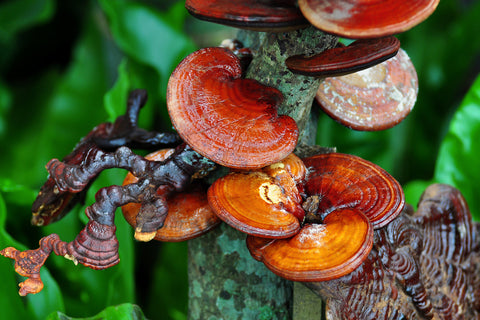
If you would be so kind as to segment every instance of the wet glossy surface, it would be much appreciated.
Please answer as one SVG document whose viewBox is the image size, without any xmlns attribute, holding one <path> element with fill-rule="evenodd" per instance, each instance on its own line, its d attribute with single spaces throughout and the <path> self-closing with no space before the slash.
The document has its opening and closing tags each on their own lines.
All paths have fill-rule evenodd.
<svg viewBox="0 0 480 320">
<path fill-rule="evenodd" d="M 359 71 L 373 66 L 386 60 L 394 56 L 400 48 L 400 41 L 396 38 L 392 36 L 381 38 L 358 40 L 347 46 L 340 45 L 334 48 L 325 51 L 317 55 L 309 56 L 301 56 L 303 55 L 289 57 L 286 61 L 286 65 L 292 72 L 315 77 L 327 77 L 338 76 Z"/>
<path fill-rule="evenodd" d="M 380 228 L 386 225 L 401 213 L 405 203 L 403 191 L 400 185 L 393 177 L 380 167 L 368 161 L 356 156 L 338 153 L 331 153 L 311 157 L 303 159 L 304 163 L 308 170 L 305 186 L 305 191 L 308 196 L 318 196 L 320 199 L 317 210 L 318 215 L 323 218 L 331 212 L 343 208 L 355 208 L 367 216 L 374 228 Z"/>
<path fill-rule="evenodd" d="M 360 211 L 349 209 L 341 209 L 330 214 L 326 217 L 323 224 L 305 224 L 299 233 L 290 239 L 277 239 L 271 242 L 252 239 L 247 240 L 247 244 L 254 257 L 263 262 L 271 271 L 280 276 L 293 281 L 325 281 L 340 277 L 351 272 L 360 265 L 369 253 L 373 243 L 373 229 L 368 219 Z"/>
<path fill-rule="evenodd" d="M 411 207 L 384 228 L 375 231 L 375 241 L 372 251 L 364 263 L 349 275 L 332 281 L 311 283 L 306 284 L 323 298 L 327 305 L 327 319 L 343 319 L 347 313 L 350 319 L 387 319 L 391 320 L 436 319 L 452 320 L 480 319 L 480 246 L 479 237 L 480 225 L 473 223 L 465 200 L 458 190 L 450 186 L 438 184 L 433 184 L 426 189 L 415 213 Z"/>
<path fill-rule="evenodd" d="M 288 207 L 297 207 L 301 210 L 300 204 L 295 204 L 294 199 L 299 199 L 298 190 L 296 194 L 290 194 L 288 189 L 283 189 L 275 178 L 263 172 L 257 171 L 255 172 L 232 173 L 217 180 L 208 190 L 208 197 L 209 203 L 213 210 L 220 218 L 231 226 L 245 233 L 268 238 L 283 238 L 290 237 L 297 233 L 300 229 L 300 224 L 298 220 Z"/>
<path fill-rule="evenodd" d="M 439 0 L 365 0 L 299 0 L 299 7 L 306 18 L 316 27 L 321 30 L 348 38 L 358 39 L 361 38 L 373 38 L 400 33 L 410 29 L 425 20 L 435 9 L 439 2 Z"/>
<path fill-rule="evenodd" d="M 188 11 L 194 16 L 200 19 L 240 28 L 245 28 L 262 31 L 280 31 L 291 30 L 307 26 L 309 24 L 304 17 L 296 5 L 296 0 L 281 0 L 281 1 L 267 0 L 187 0 L 185 6 Z"/>
<path fill-rule="evenodd" d="M 169 81 L 167 92 L 167 106 L 173 124 L 182 138 L 197 152 L 221 165 L 234 168 L 259 168 L 280 161 L 294 150 L 298 138 L 298 130 L 295 122 L 290 116 L 277 116 L 277 107 L 283 98 L 282 94 L 276 89 L 262 85 L 253 79 L 242 79 L 240 62 L 236 56 L 227 49 L 219 48 L 206 48 L 195 52 L 184 59 L 174 71 Z"/>
</svg>

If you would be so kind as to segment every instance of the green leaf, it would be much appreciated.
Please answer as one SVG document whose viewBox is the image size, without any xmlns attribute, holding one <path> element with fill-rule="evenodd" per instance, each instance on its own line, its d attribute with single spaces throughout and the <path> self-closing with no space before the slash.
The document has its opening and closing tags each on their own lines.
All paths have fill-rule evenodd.
<svg viewBox="0 0 480 320">
<path fill-rule="evenodd" d="M 9 110 L 11 106 L 12 102 L 12 98 L 10 90 L 7 88 L 5 84 L 0 81 L 0 137 L 5 134 L 6 131 L 8 126 L 5 120 L 5 116 Z"/>
<path fill-rule="evenodd" d="M 118 77 L 116 82 L 114 86 L 105 94 L 104 99 L 104 106 L 107 113 L 109 122 L 114 122 L 117 117 L 121 115 L 125 114 L 126 107 L 125 102 L 127 101 L 128 93 L 132 88 L 130 77 L 127 70 L 127 61 L 125 58 L 121 63 L 118 68 Z"/>
<path fill-rule="evenodd" d="M 11 180 L 0 177 L 0 192 L 4 192 L 4 196 L 8 203 L 13 203 L 19 205 L 26 206 L 30 206 L 33 202 L 35 198 L 38 191 L 34 190 L 23 185 L 18 184 Z"/>
<path fill-rule="evenodd" d="M 480 156 L 480 75 L 475 81 L 463 100 L 459 108 L 455 114 L 450 125 L 448 132 L 441 146 L 435 170 L 435 180 L 439 182 L 453 185 L 460 190 L 465 197 L 475 220 L 480 220 L 480 198 L 478 195 L 478 182 L 480 179 L 480 167 L 477 162 Z"/>
<path fill-rule="evenodd" d="M 13 90 L 15 105 L 6 119 L 9 126 L 8 134 L 1 140 L 3 151 L 9 156 L 0 158 L 0 170 L 3 181 L 11 182 L 9 195 L 15 192 L 19 194 L 22 189 L 14 190 L 16 186 L 27 186 L 36 190 L 45 181 L 47 174 L 43 166 L 53 157 L 61 158 L 70 152 L 78 140 L 106 118 L 103 106 L 103 96 L 113 81 L 113 75 L 117 64 L 112 50 L 92 15 L 84 21 L 84 28 L 78 41 L 73 49 L 70 64 L 63 70 L 50 70 L 33 81 Z M 42 292 L 26 299 L 32 300 L 32 316 L 22 318 L 35 318 L 33 312 L 50 313 L 56 310 L 63 311 L 63 305 L 53 307 L 52 304 L 65 301 L 66 310 L 78 316 L 86 316 L 103 310 L 106 306 L 134 300 L 133 269 L 134 260 L 131 228 L 121 216 L 117 223 L 117 236 L 120 243 L 120 255 L 122 263 L 108 270 L 98 271 L 82 266 L 75 266 L 68 260 L 54 255 L 47 260 L 48 269 L 53 272 L 61 287 L 63 298 L 58 298 L 48 293 L 58 287 L 46 282 Z M 28 239 L 32 241 L 28 246 L 35 246 L 41 236 L 40 231 L 45 234 L 56 233 L 65 241 L 72 241 L 84 225 L 75 213 L 76 210 L 84 217 L 84 208 L 79 207 L 61 221 L 43 229 L 34 228 L 29 224 L 32 195 L 24 200 L 9 199 L 9 221 L 15 229 L 15 237 L 23 240 Z M 86 203 L 92 204 L 94 194 L 101 186 L 121 183 L 124 173 L 113 178 L 111 174 L 102 175 L 99 180 L 100 185 L 94 185 Z M 5 290 L 6 294 L 17 295 L 17 288 Z M 48 301 L 37 304 L 36 299 L 48 299 Z M 9 261 L 9 269 L 13 269 Z"/>
<path fill-rule="evenodd" d="M 85 318 L 73 318 L 66 315 L 64 313 L 58 312 L 51 314 L 45 320 L 95 320 L 99 319 L 106 320 L 139 320 L 146 319 L 142 311 L 139 306 L 131 304 L 126 304 L 121 305 L 109 307 L 94 316 Z"/>
<path fill-rule="evenodd" d="M 164 310 L 169 315 L 168 319 L 180 319 L 185 320 L 187 316 L 188 287 L 187 264 L 188 249 L 187 242 L 183 242 L 171 243 L 166 242 L 162 243 L 158 243 L 156 259 L 152 261 L 154 268 L 151 278 L 151 288 L 146 297 L 148 302 L 144 308 L 147 315 L 154 315 L 158 313 L 158 310 Z"/>
<path fill-rule="evenodd" d="M 0 158 L 0 170 L 3 176 L 24 185 L 33 185 L 38 186 L 47 176 L 44 166 L 52 158 L 56 157 L 61 158 L 70 152 L 73 147 L 79 140 L 83 136 L 95 126 L 104 121 L 106 117 L 103 107 L 103 96 L 109 86 L 110 62 L 105 58 L 108 54 L 104 48 L 104 40 L 92 21 L 86 21 L 85 27 L 77 45 L 73 50 L 71 63 L 62 75 L 55 71 L 50 71 L 41 76 L 36 82 L 29 86 L 22 86 L 14 91 L 13 97 L 15 104 L 5 121 L 9 124 L 9 133 L 2 137 L 3 151 L 10 156 Z"/>
<path fill-rule="evenodd" d="M 413 205 L 415 209 L 420 199 L 420 197 L 428 186 L 433 182 L 430 181 L 416 180 L 408 183 L 404 186 L 403 187 L 404 192 L 406 200 L 406 204 L 407 203 Z"/>
<path fill-rule="evenodd" d="M 46 21 L 53 15 L 55 7 L 55 2 L 52 0 L 11 0 L 0 4 L 0 39 L 12 36 L 14 34 L 33 25 Z"/>
<path fill-rule="evenodd" d="M 160 122 L 163 124 L 163 128 L 170 128 L 171 124 L 166 107 L 166 103 L 164 98 L 159 97 L 158 93 L 159 79 L 158 74 L 150 67 L 141 64 L 127 57 L 123 59 L 118 68 L 118 74 L 117 81 L 110 91 L 106 93 L 104 99 L 105 109 L 109 116 L 109 121 L 113 121 L 119 116 L 125 113 L 126 107 L 126 103 L 128 95 L 131 90 L 139 88 L 146 89 L 148 94 L 148 99 L 146 104 L 142 109 L 139 116 L 139 127 L 149 129 L 153 126 L 154 120 L 159 118 Z"/>
<path fill-rule="evenodd" d="M 171 73 L 180 60 L 195 49 L 194 43 L 179 30 L 177 22 L 172 22 L 173 17 L 177 18 L 176 21 L 183 21 L 186 11 L 180 11 L 174 5 L 169 18 L 169 13 L 161 13 L 153 9 L 138 3 L 115 0 L 101 0 L 100 4 L 108 17 L 110 22 L 110 27 L 116 42 L 123 51 L 131 57 L 138 61 L 154 68 L 160 74 L 160 84 L 159 93 L 165 98 L 167 82 Z"/>
</svg>

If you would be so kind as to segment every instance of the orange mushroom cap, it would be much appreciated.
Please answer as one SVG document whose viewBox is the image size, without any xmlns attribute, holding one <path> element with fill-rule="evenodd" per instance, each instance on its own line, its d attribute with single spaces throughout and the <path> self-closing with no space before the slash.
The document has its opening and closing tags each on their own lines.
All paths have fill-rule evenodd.
<svg viewBox="0 0 480 320">
<path fill-rule="evenodd" d="M 289 280 L 306 282 L 313 281 L 325 281 L 338 278 L 355 270 L 367 257 L 373 245 L 373 229 L 367 217 L 359 211 L 354 209 L 345 208 L 331 212 L 324 220 L 322 224 L 305 224 L 300 232 L 291 238 L 287 239 L 276 239 L 272 241 L 264 240 L 251 236 L 247 236 L 247 246 L 253 257 L 261 261 L 274 273 Z"/>
<path fill-rule="evenodd" d="M 212 209 L 222 220 L 238 230 L 248 234 L 269 238 L 283 238 L 290 237 L 295 234 L 300 230 L 300 224 L 298 220 L 292 213 L 287 210 L 285 204 L 292 201 L 281 186 L 277 182 L 274 178 L 263 172 L 255 171 L 257 172 L 234 172 L 215 181 L 208 190 L 208 200 Z"/>
<path fill-rule="evenodd" d="M 172 242 L 185 241 L 197 237 L 206 233 L 218 225 L 221 221 L 213 212 L 208 204 L 206 190 L 198 184 L 193 184 L 192 187 L 180 193 L 176 193 L 172 195 L 167 199 L 168 211 L 163 227 L 157 230 L 154 239 L 159 241 Z M 125 218 L 132 227 L 136 228 L 136 216 L 138 215 L 141 205 L 140 203 L 130 203 L 121 207 Z M 162 161 L 172 154 L 175 149 L 162 149 L 145 157 L 150 160 Z M 138 180 L 129 172 L 124 180 L 123 185 L 134 183 Z"/>
<path fill-rule="evenodd" d="M 418 92 L 418 80 L 415 68 L 405 51 L 400 49 L 396 56 L 382 63 L 361 71 L 343 76 L 327 78 L 321 83 L 316 96 L 317 101 L 324 112 L 343 125 L 356 130 L 371 131 L 384 130 L 399 124 L 411 111 L 415 104 Z"/>
<path fill-rule="evenodd" d="M 322 53 L 310 56 L 298 55 L 290 57 L 286 60 L 286 64 L 290 71 L 296 73 L 314 77 L 328 77 L 344 75 L 362 70 L 371 67 L 384 61 L 396 55 L 400 47 L 400 41 L 392 36 L 388 37 L 358 40 L 347 46 L 342 45 L 326 50 Z"/>
<path fill-rule="evenodd" d="M 306 169 L 301 159 L 294 154 L 290 155 L 281 161 L 253 172 L 233 172 L 215 181 L 208 191 L 208 200 L 213 211 L 225 222 L 235 228 L 245 233 L 268 238 L 283 238 L 293 236 L 300 228 L 300 222 L 304 219 L 305 213 L 301 205 L 302 198 L 296 184 L 302 185 L 306 175 Z"/>
<path fill-rule="evenodd" d="M 332 212 L 344 208 L 353 208 L 360 211 L 366 215 L 375 229 L 383 227 L 400 214 L 405 204 L 405 199 L 403 191 L 399 183 L 382 168 L 368 161 L 356 156 L 338 153 L 329 153 L 302 159 L 309 172 L 305 184 L 306 195 L 318 197 L 318 205 L 315 212 L 323 218 L 327 217 Z"/>
<path fill-rule="evenodd" d="M 344 37 L 356 39 L 365 38 L 372 38 L 396 34 L 406 31 L 420 23 L 430 16 L 437 7 L 439 0 L 379 0 L 375 1 L 367 0 L 299 0 L 298 3 L 302 12 L 309 22 L 316 27 L 321 30 Z"/>
<path fill-rule="evenodd" d="M 241 79 L 241 66 L 238 58 L 227 49 L 215 47 L 198 50 L 187 57 L 180 63 L 170 77 L 167 90 L 167 106 L 173 124 L 179 134 L 195 151 L 221 165 L 233 168 L 259 168 L 279 161 L 292 152 L 296 145 L 298 137 L 298 129 L 294 120 L 286 115 L 278 116 L 277 107 L 283 98 L 281 92 L 274 88 L 265 86 L 252 79 Z"/>
<path fill-rule="evenodd" d="M 296 5 L 295 0 L 284 0 L 280 1 L 270 0 L 186 0 L 185 6 L 189 13 L 199 19 L 235 27 L 261 31 L 280 32 L 297 29 L 305 27 L 309 24 Z"/>
<path fill-rule="evenodd" d="M 293 179 L 297 184 L 303 182 L 306 176 L 306 168 L 303 162 L 299 157 L 292 153 L 280 161 L 263 168 L 262 171 L 274 177 L 283 172 L 287 172 Z"/>
</svg>

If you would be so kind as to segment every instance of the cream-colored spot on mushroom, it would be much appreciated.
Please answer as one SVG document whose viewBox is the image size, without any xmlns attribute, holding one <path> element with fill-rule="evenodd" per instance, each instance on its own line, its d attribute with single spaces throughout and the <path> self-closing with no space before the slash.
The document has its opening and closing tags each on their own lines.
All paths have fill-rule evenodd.
<svg viewBox="0 0 480 320">
<path fill-rule="evenodd" d="M 340 2 L 333 6 L 326 4 L 322 5 L 322 3 L 318 4 L 317 12 L 322 12 L 326 19 L 334 21 L 339 20 L 345 20 L 351 18 L 354 13 L 355 5 L 345 1 L 344 2 Z"/>
<path fill-rule="evenodd" d="M 134 234 L 134 238 L 138 241 L 147 242 L 153 240 L 156 234 L 156 231 L 146 232 L 142 232 L 139 227 L 137 227 Z"/>
<path fill-rule="evenodd" d="M 208 205 L 204 205 L 206 206 L 199 207 L 194 210 L 192 216 L 191 214 L 191 219 L 197 221 L 202 220 L 202 217 L 204 217 L 210 214 L 211 209 L 210 208 Z"/>
<path fill-rule="evenodd" d="M 278 163 L 271 164 L 269 167 L 270 169 L 275 170 L 279 169 L 283 169 L 285 168 L 285 164 L 281 162 L 276 162 Z"/>
<path fill-rule="evenodd" d="M 461 239 L 464 239 L 467 233 L 467 231 L 465 227 L 465 225 L 461 224 L 463 225 L 458 225 L 457 228 L 458 231 Z"/>
<path fill-rule="evenodd" d="M 296 236 L 296 240 L 300 242 L 301 243 L 309 243 L 320 244 L 322 243 L 322 239 L 327 235 L 327 229 L 325 224 L 313 224 L 306 228 L 302 229 L 302 231 Z"/>
<path fill-rule="evenodd" d="M 281 187 L 271 182 L 263 182 L 259 187 L 259 194 L 262 199 L 266 202 L 270 204 L 277 204 L 283 201 L 285 197 L 284 196 Z"/>
<path fill-rule="evenodd" d="M 64 257 L 69 260 L 74 261 L 72 262 L 76 265 L 78 265 L 78 261 L 74 256 L 69 254 L 65 254 Z"/>
<path fill-rule="evenodd" d="M 38 216 L 38 212 L 36 216 L 35 214 L 33 220 L 32 218 L 32 223 L 36 226 L 43 226 L 44 224 L 44 219 Z"/>
</svg>

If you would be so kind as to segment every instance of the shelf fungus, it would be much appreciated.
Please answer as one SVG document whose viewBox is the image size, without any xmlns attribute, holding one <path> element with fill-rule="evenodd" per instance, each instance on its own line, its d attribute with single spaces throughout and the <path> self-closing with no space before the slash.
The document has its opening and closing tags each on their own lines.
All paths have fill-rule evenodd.
<svg viewBox="0 0 480 320">
<path fill-rule="evenodd" d="M 206 233 L 218 225 L 221 221 L 212 211 L 208 205 L 207 196 L 207 187 L 199 183 L 192 183 L 192 185 L 185 190 L 171 195 L 167 198 L 168 213 L 162 225 L 156 232 L 154 236 L 154 240 L 169 242 L 175 242 L 188 240 L 197 237 Z M 141 203 L 132 203 L 122 206 L 122 211 L 125 218 L 130 225 L 136 229 L 135 237 L 138 240 L 150 240 L 152 235 L 148 233 L 144 235 L 140 230 L 136 230 L 137 223 L 136 219 L 141 209 Z M 174 149 L 162 149 L 146 156 L 146 159 L 154 161 L 164 161 L 173 154 Z M 139 180 L 129 172 L 123 182 L 124 185 L 135 183 Z M 162 193 L 164 189 L 160 188 L 156 191 Z"/>
<path fill-rule="evenodd" d="M 294 236 L 300 229 L 300 224 L 304 216 L 304 211 L 301 205 L 301 197 L 295 181 L 301 181 L 305 173 L 304 166 L 298 157 L 292 154 L 284 160 L 256 171 L 233 172 L 215 181 L 208 190 L 208 201 L 213 211 L 225 222 L 231 226 L 245 233 L 268 238 L 284 238 Z"/>
<path fill-rule="evenodd" d="M 326 301 L 326 311 L 327 319 L 387 319 L 391 320 L 436 319 L 480 319 L 480 260 L 479 225 L 473 223 L 465 200 L 458 190 L 448 185 L 435 184 L 426 188 L 415 213 L 411 206 L 405 206 L 403 213 L 385 227 L 375 231 L 373 249 L 363 264 L 346 276 L 330 281 L 304 283 Z"/>
<path fill-rule="evenodd" d="M 307 205 L 313 209 L 308 209 L 321 220 L 333 211 L 345 208 L 352 208 L 360 211 L 365 215 L 375 229 L 382 228 L 399 215 L 405 204 L 405 198 L 400 184 L 389 174 L 385 170 L 374 164 L 357 156 L 339 153 L 328 153 L 305 158 L 303 161 L 308 171 L 305 186 L 307 197 L 304 207 Z"/>
<path fill-rule="evenodd" d="M 413 109 L 418 93 L 418 80 L 415 68 L 405 51 L 400 49 L 394 57 L 367 69 L 342 76 L 325 78 L 317 92 L 316 99 L 322 110 L 332 118 L 343 125 L 356 130 L 369 131 L 374 131 L 388 129 L 400 123 Z"/>
<path fill-rule="evenodd" d="M 276 88 L 265 86 L 254 80 L 242 78 L 242 70 L 240 61 L 233 53 L 226 49 L 217 47 L 201 49 L 189 55 L 179 64 L 170 77 L 167 90 L 167 106 L 172 123 L 184 141 L 200 154 L 223 166 L 242 169 L 259 168 L 280 161 L 293 151 L 298 139 L 298 129 L 294 120 L 288 116 L 277 114 L 277 107 L 284 97 Z"/>
<path fill-rule="evenodd" d="M 262 262 L 274 273 L 289 280 L 306 282 L 331 280 L 345 275 L 356 269 L 364 260 L 371 250 L 373 242 L 373 229 L 367 217 L 359 211 L 346 208 L 332 212 L 320 223 L 306 223 L 296 235 L 287 239 L 277 239 L 268 242 L 257 239 L 253 236 L 247 236 L 247 246 L 253 257 Z"/>
<path fill-rule="evenodd" d="M 429 17 L 437 7 L 439 0 L 411 0 L 405 1 L 393 0 L 381 1 L 347 0 L 342 1 L 334 0 L 299 0 L 298 2 L 300 9 L 309 22 L 320 30 L 347 38 L 357 39 L 366 38 L 372 38 L 396 34 L 409 30 Z"/>
<path fill-rule="evenodd" d="M 307 55 L 298 55 L 289 57 L 285 62 L 290 71 L 299 74 L 315 77 L 331 77 L 344 75 L 369 68 L 386 60 L 396 55 L 400 47 L 400 41 L 393 36 L 378 38 L 357 40 L 347 46 L 340 43 L 335 47 L 318 54 L 306 56 Z"/>
<path fill-rule="evenodd" d="M 351 272 L 361 265 L 372 249 L 374 229 L 383 227 L 399 215 L 404 206 L 404 194 L 397 181 L 381 168 L 367 161 L 355 156 L 337 153 L 328 153 L 302 159 L 307 172 L 298 183 L 302 196 L 302 204 L 305 214 L 300 230 L 292 237 L 270 240 L 260 234 L 250 234 L 247 239 L 247 245 L 253 257 L 262 262 L 274 273 L 289 280 L 309 282 L 314 281 L 325 281 L 341 277 Z"/>
<path fill-rule="evenodd" d="M 198 19 L 240 28 L 266 32 L 282 32 L 306 27 L 308 23 L 296 5 L 296 0 L 283 0 L 281 1 L 267 0 L 258 1 L 254 0 L 186 0 L 185 6 L 189 13 Z"/>
</svg>

